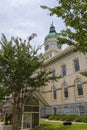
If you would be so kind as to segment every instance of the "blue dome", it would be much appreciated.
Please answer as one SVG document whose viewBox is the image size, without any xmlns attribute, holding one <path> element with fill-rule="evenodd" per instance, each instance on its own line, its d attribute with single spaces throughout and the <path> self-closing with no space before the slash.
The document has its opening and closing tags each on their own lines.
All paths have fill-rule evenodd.
<svg viewBox="0 0 87 130">
<path fill-rule="evenodd" d="M 57 32 L 56 34 L 55 26 L 54 28 L 53 24 L 51 24 L 49 34 L 45 37 L 45 41 L 48 41 L 46 40 L 53 38 L 51 39 L 56 38 L 56 40 L 59 36 Z"/>
</svg>

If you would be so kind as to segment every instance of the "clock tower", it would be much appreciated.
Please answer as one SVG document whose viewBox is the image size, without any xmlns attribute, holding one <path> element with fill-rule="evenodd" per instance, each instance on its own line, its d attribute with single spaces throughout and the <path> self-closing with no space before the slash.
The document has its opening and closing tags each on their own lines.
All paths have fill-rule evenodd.
<svg viewBox="0 0 87 130">
<path fill-rule="evenodd" d="M 49 34 L 45 37 L 44 44 L 45 53 L 44 54 L 45 59 L 47 60 L 53 57 L 57 54 L 59 54 L 57 53 L 61 51 L 61 47 L 62 46 L 58 45 L 58 38 L 59 36 L 55 29 L 56 28 L 52 25 L 54 24 L 52 23 L 49 30 Z"/>
</svg>

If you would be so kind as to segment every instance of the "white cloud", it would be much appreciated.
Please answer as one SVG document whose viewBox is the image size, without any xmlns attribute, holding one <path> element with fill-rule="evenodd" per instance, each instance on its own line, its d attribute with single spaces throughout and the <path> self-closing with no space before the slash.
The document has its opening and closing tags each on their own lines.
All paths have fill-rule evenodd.
<svg viewBox="0 0 87 130">
<path fill-rule="evenodd" d="M 16 25 L 15 23 L 15 27 L 25 28 L 28 27 L 32 27 L 30 28 L 36 27 L 36 26 L 35 22 L 23 21 L 18 22 L 18 20 Z"/>
<path fill-rule="evenodd" d="M 29 3 L 30 0 L 8 0 L 9 5 L 13 7 L 15 7 Z"/>
<path fill-rule="evenodd" d="M 50 17 L 48 14 L 48 11 L 46 10 L 41 9 L 40 6 L 41 5 L 55 6 L 57 4 L 57 0 L 0 0 L 0 36 L 3 32 L 7 37 L 13 36 L 17 36 L 17 35 L 21 37 L 25 37 L 25 38 L 33 33 L 37 33 L 37 38 L 31 42 L 33 42 L 37 45 L 41 45 L 44 41 L 44 37 L 48 34 L 50 25 L 52 22 L 53 21 L 57 31 L 59 31 L 63 28 L 64 28 L 63 22 L 55 16 Z"/>
<path fill-rule="evenodd" d="M 37 4 L 41 3 L 41 0 L 8 0 L 9 6 L 14 7 L 22 6 L 23 4 L 23 6 L 29 4 L 29 6 L 31 6 L 35 4 L 35 3 L 39 3 Z"/>
</svg>

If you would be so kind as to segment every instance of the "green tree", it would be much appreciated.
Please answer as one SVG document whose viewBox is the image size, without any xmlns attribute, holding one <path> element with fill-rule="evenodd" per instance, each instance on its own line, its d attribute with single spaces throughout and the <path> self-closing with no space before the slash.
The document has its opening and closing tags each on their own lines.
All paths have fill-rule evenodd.
<svg viewBox="0 0 87 130">
<path fill-rule="evenodd" d="M 0 105 L 4 104 L 3 103 L 4 98 L 5 100 L 5 97 L 4 97 L 7 92 L 7 89 L 2 86 L 0 86 Z"/>
<path fill-rule="evenodd" d="M 58 5 L 56 7 L 52 8 L 45 6 L 41 6 L 42 8 L 47 9 L 50 11 L 50 15 L 52 15 L 56 14 L 58 16 L 56 17 L 61 17 L 63 20 L 66 26 L 66 29 L 62 30 L 61 30 L 60 34 L 60 38 L 58 38 L 58 43 L 63 44 L 74 45 L 77 49 L 78 50 L 81 52 L 86 53 L 87 51 L 87 0 L 56 0 L 58 1 Z"/>
<path fill-rule="evenodd" d="M 35 35 L 31 35 L 27 40 L 23 40 L 20 38 L 16 38 L 12 37 L 10 41 L 7 40 L 4 34 L 2 37 L 0 43 L 1 46 L 0 51 L 0 90 L 0 95 L 1 93 L 1 88 L 3 92 L 4 97 L 7 93 L 12 94 L 12 106 L 13 110 L 12 115 L 12 122 L 13 130 L 19 130 L 19 127 L 21 123 L 22 116 L 23 110 L 23 106 L 25 101 L 28 96 L 31 96 L 34 91 L 38 88 L 42 86 L 46 85 L 49 80 L 56 80 L 56 78 L 53 79 L 50 75 L 51 72 L 45 72 L 45 70 L 43 68 L 43 61 L 44 61 L 41 54 L 38 54 L 38 48 L 36 49 L 30 45 L 30 40 L 35 37 Z"/>
</svg>

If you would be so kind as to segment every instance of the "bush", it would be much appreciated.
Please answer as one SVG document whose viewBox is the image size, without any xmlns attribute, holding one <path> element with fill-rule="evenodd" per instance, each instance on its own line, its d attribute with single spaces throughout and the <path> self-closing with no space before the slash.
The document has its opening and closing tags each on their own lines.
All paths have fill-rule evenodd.
<svg viewBox="0 0 87 130">
<path fill-rule="evenodd" d="M 75 119 L 75 115 L 66 115 L 66 121 L 74 121 Z"/>
<path fill-rule="evenodd" d="M 61 116 L 60 120 L 65 121 L 66 121 L 67 115 L 61 115 Z"/>
<path fill-rule="evenodd" d="M 48 119 L 50 120 L 54 120 L 56 116 L 57 115 L 51 115 L 51 117 L 50 115 Z"/>
<path fill-rule="evenodd" d="M 60 120 L 61 119 L 61 115 L 56 115 L 55 118 L 55 120 Z"/>
<path fill-rule="evenodd" d="M 83 118 L 85 117 L 82 116 L 77 116 L 75 120 L 77 122 L 83 122 Z"/>
<path fill-rule="evenodd" d="M 87 116 L 82 116 L 82 122 L 83 122 L 87 123 Z"/>
<path fill-rule="evenodd" d="M 42 118 L 50 118 L 48 117 L 52 115 L 45 115 L 47 116 L 42 116 Z"/>
<path fill-rule="evenodd" d="M 49 118 L 47 119 L 52 120 L 57 120 L 66 121 L 70 121 L 83 122 L 87 123 L 87 116 L 82 116 L 74 115 L 70 115 L 60 114 L 62 115 L 59 114 L 57 115 L 53 115 L 49 116 Z"/>
</svg>

